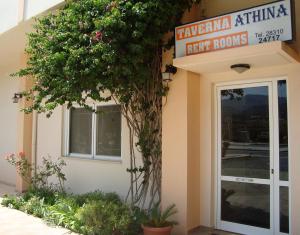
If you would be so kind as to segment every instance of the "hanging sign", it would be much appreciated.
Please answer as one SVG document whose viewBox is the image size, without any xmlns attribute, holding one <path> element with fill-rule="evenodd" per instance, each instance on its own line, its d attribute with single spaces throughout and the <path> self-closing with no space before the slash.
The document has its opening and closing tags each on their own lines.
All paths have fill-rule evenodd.
<svg viewBox="0 0 300 235">
<path fill-rule="evenodd" d="M 283 41 L 292 40 L 292 16 L 290 0 L 284 0 L 233 13 L 205 20 L 180 26 L 175 28 L 176 48 L 176 58 L 181 57 L 219 50 L 226 49 L 275 41 Z"/>
</svg>

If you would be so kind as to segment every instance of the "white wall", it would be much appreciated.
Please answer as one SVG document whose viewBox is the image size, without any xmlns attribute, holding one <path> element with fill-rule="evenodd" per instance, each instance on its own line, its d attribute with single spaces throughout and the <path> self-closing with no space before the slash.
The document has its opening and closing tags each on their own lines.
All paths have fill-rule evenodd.
<svg viewBox="0 0 300 235">
<path fill-rule="evenodd" d="M 29 19 L 42 13 L 64 2 L 64 0 L 0 0 L 0 34 L 18 25 L 18 21 L 22 20 L 22 16 L 24 21 Z"/>
<path fill-rule="evenodd" d="M 0 116 L 0 181 L 10 184 L 15 185 L 16 179 L 16 175 L 15 168 L 9 165 L 4 158 L 8 153 L 15 153 L 17 144 L 17 124 L 18 108 L 18 104 L 14 104 L 11 99 L 13 95 L 18 89 L 18 80 L 10 78 L 7 74 L 6 76 L 0 75 L 0 105 L 1 109 Z"/>
<path fill-rule="evenodd" d="M 65 1 L 63 0 L 25 0 L 25 6 L 24 11 L 25 11 L 24 15 L 24 19 L 26 20 L 43 12 Z"/>
<path fill-rule="evenodd" d="M 18 18 L 19 0 L 1 0 L 0 3 L 0 34 L 5 31 L 17 25 Z"/>
<path fill-rule="evenodd" d="M 67 189 L 75 193 L 82 193 L 97 190 L 101 190 L 107 192 L 116 192 L 123 197 L 125 197 L 129 188 L 129 174 L 126 170 L 129 166 L 129 147 L 128 130 L 126 122 L 123 117 L 122 122 L 122 146 L 121 150 L 122 160 L 121 162 L 104 161 L 99 160 L 83 159 L 67 157 L 64 158 L 67 164 L 64 171 L 67 179 L 66 184 Z M 63 108 L 59 107 L 50 118 L 46 118 L 44 114 L 40 114 L 38 117 L 37 148 L 37 161 L 40 165 L 43 156 L 49 155 L 54 159 L 62 155 L 62 148 Z"/>
</svg>

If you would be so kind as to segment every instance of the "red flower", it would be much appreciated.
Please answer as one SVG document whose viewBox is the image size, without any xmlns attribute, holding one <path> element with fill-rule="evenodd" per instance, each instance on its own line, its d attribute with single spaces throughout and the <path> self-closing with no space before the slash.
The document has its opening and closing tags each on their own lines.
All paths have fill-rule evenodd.
<svg viewBox="0 0 300 235">
<path fill-rule="evenodd" d="M 96 40 L 98 41 L 102 40 L 102 36 L 103 36 L 102 32 L 98 31 L 97 30 L 95 37 Z"/>
<path fill-rule="evenodd" d="M 23 152 L 19 152 L 19 157 L 24 158 L 25 158 L 25 153 Z"/>
<path fill-rule="evenodd" d="M 5 160 L 7 160 L 11 159 L 15 156 L 12 152 L 11 154 L 9 154 L 5 156 Z"/>
</svg>

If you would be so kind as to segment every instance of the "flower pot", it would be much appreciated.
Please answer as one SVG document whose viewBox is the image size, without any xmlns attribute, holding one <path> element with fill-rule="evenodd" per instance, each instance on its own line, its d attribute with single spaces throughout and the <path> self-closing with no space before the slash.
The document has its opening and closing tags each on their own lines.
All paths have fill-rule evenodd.
<svg viewBox="0 0 300 235">
<path fill-rule="evenodd" d="M 143 225 L 142 226 L 144 233 L 144 235 L 171 235 L 172 226 L 163 227 L 159 228 L 150 227 Z"/>
</svg>

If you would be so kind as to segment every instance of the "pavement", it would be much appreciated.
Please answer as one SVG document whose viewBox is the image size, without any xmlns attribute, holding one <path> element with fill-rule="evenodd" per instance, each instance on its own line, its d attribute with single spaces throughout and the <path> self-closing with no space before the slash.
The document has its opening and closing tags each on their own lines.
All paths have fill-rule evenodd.
<svg viewBox="0 0 300 235">
<path fill-rule="evenodd" d="M 12 195 L 16 194 L 15 187 L 15 186 L 10 185 L 3 183 L 0 180 L 0 197 L 2 197 L 6 194 L 8 194 Z"/>
<path fill-rule="evenodd" d="M 42 220 L 17 210 L 1 206 L 0 204 L 0 235 L 79 235 L 66 229 L 59 227 L 54 227 L 47 224 Z M 16 194 L 14 187 L 6 184 L 0 183 L 0 202 L 1 198 L 4 194 Z"/>
</svg>

